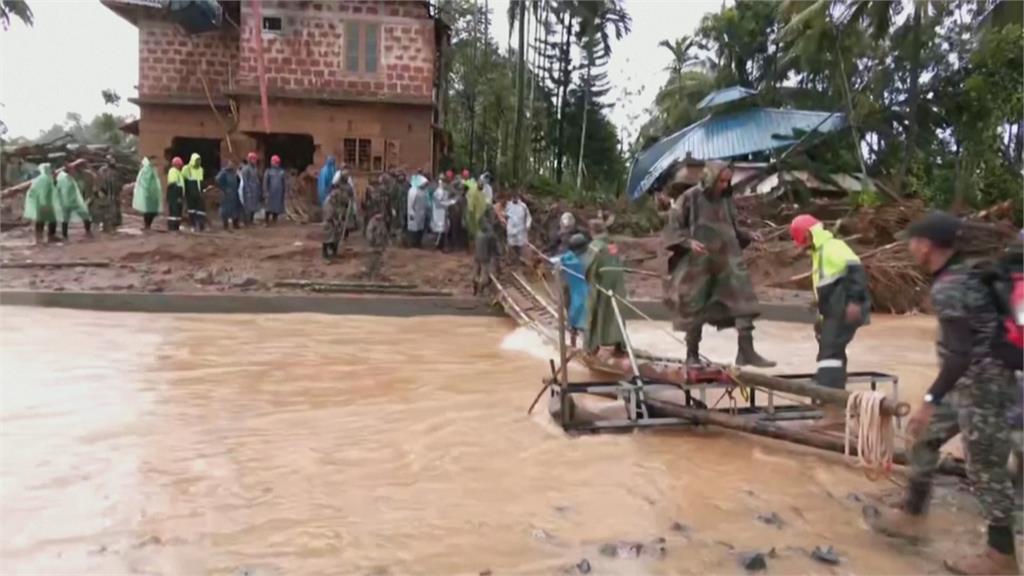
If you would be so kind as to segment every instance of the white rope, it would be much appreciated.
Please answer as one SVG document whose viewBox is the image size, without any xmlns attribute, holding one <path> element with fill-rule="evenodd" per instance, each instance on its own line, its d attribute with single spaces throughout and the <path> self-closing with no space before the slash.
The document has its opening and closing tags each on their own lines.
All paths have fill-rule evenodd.
<svg viewBox="0 0 1024 576">
<path fill-rule="evenodd" d="M 846 405 L 845 430 L 845 440 L 844 453 L 850 457 L 850 443 L 853 420 L 857 419 L 857 460 L 869 478 L 875 478 L 880 475 L 886 475 L 891 471 L 894 451 L 895 426 L 892 416 L 882 415 L 881 405 L 886 398 L 884 392 L 865 390 L 851 392 Z"/>
</svg>

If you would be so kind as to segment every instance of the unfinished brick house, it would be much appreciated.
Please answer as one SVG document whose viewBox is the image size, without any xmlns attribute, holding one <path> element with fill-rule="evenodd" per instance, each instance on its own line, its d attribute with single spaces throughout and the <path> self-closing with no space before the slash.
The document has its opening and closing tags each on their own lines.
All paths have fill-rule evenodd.
<svg viewBox="0 0 1024 576">
<path fill-rule="evenodd" d="M 357 181 L 364 181 L 369 174 L 393 167 L 434 170 L 439 152 L 439 66 L 442 43 L 447 41 L 447 28 L 434 16 L 429 2 L 412 1 L 208 0 L 101 0 L 107 7 L 136 25 L 139 31 L 139 95 L 132 99 L 142 110 L 137 128 L 141 153 L 164 159 L 200 152 L 207 175 L 213 177 L 225 157 L 241 158 L 255 149 L 266 163 L 271 154 L 281 155 L 284 166 L 295 169 L 318 168 L 329 154 L 353 167 Z M 261 104 L 261 72 L 267 106 Z"/>
</svg>

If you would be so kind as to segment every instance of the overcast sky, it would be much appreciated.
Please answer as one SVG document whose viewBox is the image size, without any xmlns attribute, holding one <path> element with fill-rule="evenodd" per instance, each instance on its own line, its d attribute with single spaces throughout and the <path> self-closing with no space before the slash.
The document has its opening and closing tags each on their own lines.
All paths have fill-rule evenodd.
<svg viewBox="0 0 1024 576">
<path fill-rule="evenodd" d="M 10 136 L 34 136 L 52 125 L 63 121 L 68 111 L 79 112 L 86 121 L 105 110 L 123 114 L 137 114 L 137 108 L 125 101 L 117 110 L 104 105 L 100 92 L 112 87 L 124 98 L 135 96 L 138 73 L 138 32 L 132 25 L 102 6 L 98 0 L 30 0 L 35 17 L 35 26 L 29 29 L 19 21 L 12 22 L 11 28 L 0 33 L 0 117 L 7 125 Z M 659 41 L 693 33 L 704 13 L 720 9 L 722 1 L 623 0 L 633 21 L 631 34 L 615 44 L 608 74 L 614 89 L 609 99 L 616 98 L 623 86 L 642 93 L 611 110 L 612 119 L 619 127 L 638 126 L 644 119 L 643 111 L 649 106 L 658 87 L 664 82 L 670 57 L 668 51 L 657 46 Z M 508 38 L 507 0 L 491 0 L 495 36 L 503 46 Z"/>
</svg>

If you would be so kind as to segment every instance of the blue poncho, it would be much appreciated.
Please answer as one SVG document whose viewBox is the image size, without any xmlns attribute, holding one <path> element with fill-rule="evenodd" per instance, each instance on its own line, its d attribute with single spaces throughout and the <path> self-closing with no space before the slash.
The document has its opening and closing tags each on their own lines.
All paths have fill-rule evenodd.
<svg viewBox="0 0 1024 576">
<path fill-rule="evenodd" d="M 329 156 L 323 168 L 321 169 L 318 180 L 318 197 L 321 207 L 330 192 L 332 181 L 336 171 L 336 161 L 333 156 Z"/>
<path fill-rule="evenodd" d="M 587 323 L 587 316 L 586 309 L 589 292 L 583 263 L 573 251 L 566 251 L 559 259 L 563 268 L 562 276 L 569 289 L 568 318 L 569 326 L 578 330 L 585 330 Z"/>
</svg>

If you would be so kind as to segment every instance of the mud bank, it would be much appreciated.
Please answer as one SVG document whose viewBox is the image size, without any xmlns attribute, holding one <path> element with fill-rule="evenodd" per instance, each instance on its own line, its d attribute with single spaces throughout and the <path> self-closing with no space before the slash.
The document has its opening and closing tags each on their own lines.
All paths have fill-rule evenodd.
<svg viewBox="0 0 1024 576">
<path fill-rule="evenodd" d="M 409 317 L 439 315 L 466 316 L 504 316 L 503 312 L 487 300 L 468 297 L 327 296 L 276 294 L 200 294 L 176 293 L 96 292 L 37 291 L 0 290 L 0 305 L 60 308 L 117 312 L 255 314 L 317 313 L 335 315 L 359 315 L 393 317 Z M 804 306 L 781 304 L 763 304 L 761 319 L 784 322 L 813 323 L 813 314 Z M 636 307 L 647 316 L 655 320 L 670 320 L 670 313 L 659 301 L 633 301 Z M 625 311 L 626 319 L 641 319 L 636 313 Z"/>
</svg>

